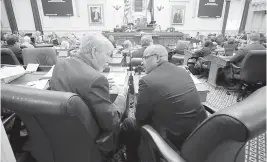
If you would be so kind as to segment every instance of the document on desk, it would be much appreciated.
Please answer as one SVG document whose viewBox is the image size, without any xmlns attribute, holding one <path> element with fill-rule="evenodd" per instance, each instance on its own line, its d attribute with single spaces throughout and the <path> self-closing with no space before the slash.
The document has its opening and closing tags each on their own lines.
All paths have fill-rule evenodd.
<svg viewBox="0 0 267 162">
<path fill-rule="evenodd" d="M 26 71 L 25 70 L 22 66 L 15 66 L 13 67 L 4 67 L 0 69 L 0 78 L 3 82 L 4 80 L 4 83 L 8 83 L 16 79 L 25 74 Z"/>
<path fill-rule="evenodd" d="M 39 66 L 39 64 L 28 64 L 26 70 L 26 72 L 36 72 Z"/>
<path fill-rule="evenodd" d="M 41 80 L 40 80 L 29 82 L 26 84 L 26 88 L 27 87 L 38 89 L 45 89 L 45 88 L 48 83 L 49 79 L 43 79 Z"/>
<path fill-rule="evenodd" d="M 190 74 L 191 77 L 195 85 L 198 84 L 200 84 L 203 83 L 192 74 Z"/>
<path fill-rule="evenodd" d="M 123 86 L 125 83 L 127 75 L 127 73 L 122 72 L 124 73 L 118 72 L 110 72 L 107 76 L 108 79 L 112 79 L 113 80 L 115 85 L 119 86 Z"/>
<path fill-rule="evenodd" d="M 55 65 L 54 64 L 46 75 L 45 74 L 43 78 L 51 78 L 52 76 L 52 75 L 54 68 Z"/>
</svg>

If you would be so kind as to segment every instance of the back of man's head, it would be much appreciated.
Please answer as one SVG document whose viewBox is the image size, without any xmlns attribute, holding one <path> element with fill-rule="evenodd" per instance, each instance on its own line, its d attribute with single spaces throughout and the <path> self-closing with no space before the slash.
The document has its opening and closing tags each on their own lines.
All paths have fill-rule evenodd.
<svg viewBox="0 0 267 162">
<path fill-rule="evenodd" d="M 26 36 L 24 36 L 23 39 L 24 42 L 30 43 L 31 41 L 30 37 Z"/>
<path fill-rule="evenodd" d="M 161 57 L 163 61 L 168 61 L 168 53 L 165 47 L 161 45 L 157 44 L 153 45 L 148 46 L 144 52 L 145 57 L 146 56 L 156 54 Z"/>
<path fill-rule="evenodd" d="M 105 45 L 110 46 L 112 46 L 111 42 L 105 37 L 101 34 L 86 34 L 88 35 L 84 35 L 81 39 L 79 51 L 80 51 L 79 53 L 84 55 L 89 54 L 91 54 L 93 49 L 94 48 L 100 50 L 101 47 Z"/>
<path fill-rule="evenodd" d="M 255 42 L 261 41 L 260 40 L 260 34 L 256 32 L 249 34 L 249 40 Z"/>
<path fill-rule="evenodd" d="M 14 45 L 18 40 L 18 38 L 14 35 L 11 35 L 7 36 L 7 44 L 10 45 Z"/>
<path fill-rule="evenodd" d="M 141 38 L 141 46 L 143 47 L 147 47 L 151 45 L 152 45 L 153 41 L 152 36 L 147 35 L 142 37 Z"/>
</svg>

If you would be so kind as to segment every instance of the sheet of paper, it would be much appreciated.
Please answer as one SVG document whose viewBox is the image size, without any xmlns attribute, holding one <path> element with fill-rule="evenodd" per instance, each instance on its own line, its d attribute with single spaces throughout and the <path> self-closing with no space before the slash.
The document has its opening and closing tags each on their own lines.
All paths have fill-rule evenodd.
<svg viewBox="0 0 267 162">
<path fill-rule="evenodd" d="M 21 66 L 15 66 L 11 67 L 4 67 L 0 69 L 0 79 L 4 81 L 6 83 L 8 83 L 18 78 L 24 74 L 25 74 L 25 69 Z"/>
<path fill-rule="evenodd" d="M 110 72 L 127 72 L 127 68 L 129 67 L 111 67 L 110 70 Z"/>
<path fill-rule="evenodd" d="M 46 75 L 44 75 L 44 78 L 51 78 L 52 76 L 52 75 L 54 68 L 55 65 L 54 64 Z"/>
<path fill-rule="evenodd" d="M 113 72 L 109 73 L 107 77 L 108 79 L 112 79 L 113 80 L 115 85 L 122 86 L 125 84 L 125 80 L 126 80 L 127 73 L 114 72 L 112 73 Z"/>
<path fill-rule="evenodd" d="M 29 82 L 26 84 L 27 87 L 39 89 L 44 89 L 48 83 L 49 79 L 44 79 L 42 80 L 41 80 Z"/>
<path fill-rule="evenodd" d="M 200 84 L 203 83 L 192 74 L 190 74 L 190 75 L 193 80 L 194 84 Z"/>
<path fill-rule="evenodd" d="M 39 66 L 39 64 L 28 64 L 26 70 L 26 72 L 36 72 Z"/>
<path fill-rule="evenodd" d="M 61 57 L 67 57 L 68 55 L 68 51 L 66 50 L 62 51 L 59 51 L 58 56 Z"/>
</svg>

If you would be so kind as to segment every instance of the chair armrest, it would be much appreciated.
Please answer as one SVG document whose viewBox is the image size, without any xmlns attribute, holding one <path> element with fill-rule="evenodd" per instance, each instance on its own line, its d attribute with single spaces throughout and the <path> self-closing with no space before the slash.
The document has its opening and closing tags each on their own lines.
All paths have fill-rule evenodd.
<svg viewBox="0 0 267 162">
<path fill-rule="evenodd" d="M 8 117 L 5 119 L 4 118 L 3 125 L 6 126 L 7 124 L 8 123 L 17 115 L 14 113 Z"/>
<path fill-rule="evenodd" d="M 214 114 L 217 110 L 213 107 L 210 106 L 205 103 L 201 104 L 204 106 L 205 110 L 209 112 L 210 114 Z"/>
<path fill-rule="evenodd" d="M 235 65 L 236 64 L 231 63 L 230 65 L 235 69 L 240 69 L 242 68 Z"/>
<path fill-rule="evenodd" d="M 141 132 L 142 136 L 145 140 L 150 141 L 154 144 L 155 144 L 156 148 L 160 154 L 164 157 L 167 162 L 186 162 L 183 158 L 172 149 L 165 141 L 151 126 L 147 125 L 146 125 L 141 128 Z"/>
<path fill-rule="evenodd" d="M 96 143 L 98 144 L 102 144 L 106 142 L 113 137 L 113 132 L 106 132 L 102 134 L 96 139 Z"/>
</svg>

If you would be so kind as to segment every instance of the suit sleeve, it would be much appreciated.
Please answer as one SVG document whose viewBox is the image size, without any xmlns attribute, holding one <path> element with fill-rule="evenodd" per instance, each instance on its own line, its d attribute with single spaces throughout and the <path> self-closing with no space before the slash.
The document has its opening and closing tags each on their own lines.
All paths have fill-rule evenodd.
<svg viewBox="0 0 267 162">
<path fill-rule="evenodd" d="M 233 63 L 237 63 L 242 60 L 245 56 L 245 54 L 248 52 L 246 50 L 242 49 L 239 50 L 241 51 L 238 51 L 236 55 L 231 58 L 230 62 Z"/>
<path fill-rule="evenodd" d="M 135 114 L 137 125 L 140 127 L 146 124 L 149 124 L 151 116 L 152 109 L 151 108 L 151 101 L 149 96 L 152 94 L 149 94 L 149 89 L 147 83 L 142 79 L 140 79 L 139 82 L 139 87 L 137 99 L 136 112 Z"/>
<path fill-rule="evenodd" d="M 109 86 L 108 80 L 103 76 L 102 76 L 98 78 L 90 85 L 90 88 L 89 95 L 87 95 L 88 99 L 90 102 L 96 118 L 97 122 L 103 131 L 111 131 L 115 132 L 118 130 L 120 121 L 120 112 L 118 108 L 110 101 Z"/>
</svg>

